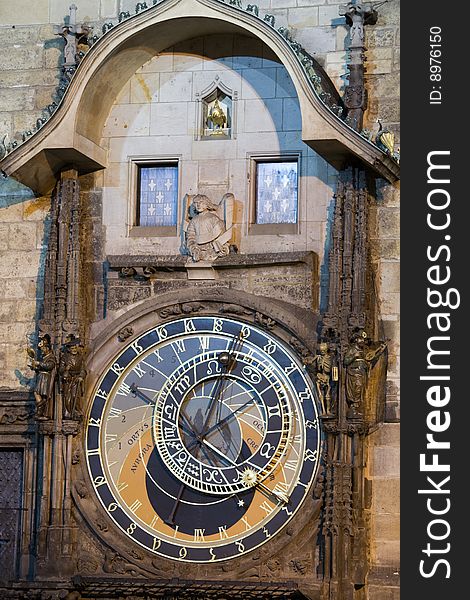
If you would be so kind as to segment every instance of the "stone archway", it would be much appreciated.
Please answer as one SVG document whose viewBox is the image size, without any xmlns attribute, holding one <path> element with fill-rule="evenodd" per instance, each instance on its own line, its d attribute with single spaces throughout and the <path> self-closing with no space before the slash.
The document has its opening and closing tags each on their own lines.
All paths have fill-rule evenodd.
<svg viewBox="0 0 470 600">
<path fill-rule="evenodd" d="M 37 193 L 49 193 L 55 182 L 57 172 L 71 164 L 81 173 L 93 172 L 107 166 L 107 151 L 99 145 L 100 132 L 118 91 L 134 72 L 151 58 L 172 44 L 195 37 L 215 33 L 239 33 L 260 39 L 275 53 L 290 75 L 299 99 L 302 121 L 302 139 L 335 167 L 341 168 L 345 161 L 355 157 L 390 181 L 397 178 L 396 164 L 380 150 L 351 128 L 321 101 L 306 73 L 290 39 L 282 28 L 276 29 L 266 21 L 249 12 L 223 4 L 218 0 L 167 0 L 124 21 L 109 31 L 87 53 L 76 72 L 58 110 L 48 122 L 23 144 L 11 152 L 2 162 L 3 171 L 19 180 Z"/>
</svg>

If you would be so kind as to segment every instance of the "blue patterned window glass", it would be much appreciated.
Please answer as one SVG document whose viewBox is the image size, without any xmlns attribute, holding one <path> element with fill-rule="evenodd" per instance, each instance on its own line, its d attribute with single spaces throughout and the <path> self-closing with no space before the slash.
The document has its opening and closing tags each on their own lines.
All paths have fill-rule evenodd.
<svg viewBox="0 0 470 600">
<path fill-rule="evenodd" d="M 137 223 L 140 226 L 152 227 L 159 226 L 176 226 L 177 222 L 178 175 L 178 166 L 175 164 L 159 164 L 157 165 L 143 165 L 139 166 L 138 206 Z"/>
<path fill-rule="evenodd" d="M 272 224 L 297 223 L 298 197 L 298 161 L 284 162 L 256 162 L 256 224 Z"/>
</svg>

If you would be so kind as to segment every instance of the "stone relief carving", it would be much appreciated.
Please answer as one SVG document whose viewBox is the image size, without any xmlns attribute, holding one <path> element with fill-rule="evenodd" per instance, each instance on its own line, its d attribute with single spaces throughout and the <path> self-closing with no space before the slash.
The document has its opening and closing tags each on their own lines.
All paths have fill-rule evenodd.
<svg viewBox="0 0 470 600">
<path fill-rule="evenodd" d="M 205 261 L 211 261 L 221 256 L 229 254 L 230 248 L 229 242 L 232 236 L 234 196 L 231 192 L 223 196 L 219 203 L 213 203 L 206 195 L 200 194 L 192 196 L 186 195 L 186 210 L 187 218 L 185 226 L 185 235 L 184 252 L 190 255 L 194 262 Z"/>
<path fill-rule="evenodd" d="M 170 316 L 184 314 L 188 314 L 201 311 L 205 307 L 199 303 L 181 303 L 183 304 L 178 304 L 167 307 L 159 311 L 159 316 L 162 318 L 166 318 Z"/>
<path fill-rule="evenodd" d="M 51 345 L 51 338 L 47 333 L 39 338 L 37 353 L 32 347 L 27 349 L 28 356 L 31 357 L 30 368 L 36 372 L 37 376 L 34 391 L 34 395 L 36 402 L 36 418 L 39 420 L 46 420 L 53 417 L 55 390 L 55 386 L 57 371 L 57 361 Z"/>
<path fill-rule="evenodd" d="M 117 335 L 117 338 L 119 342 L 123 342 L 133 335 L 134 331 L 132 327 L 128 326 L 126 326 L 119 331 Z"/>
<path fill-rule="evenodd" d="M 264 315 L 260 312 L 256 312 L 255 315 L 255 322 L 259 323 L 261 326 L 266 328 L 269 330 L 275 329 L 273 328 L 276 327 L 276 321 L 271 318 L 271 317 Z"/>
</svg>

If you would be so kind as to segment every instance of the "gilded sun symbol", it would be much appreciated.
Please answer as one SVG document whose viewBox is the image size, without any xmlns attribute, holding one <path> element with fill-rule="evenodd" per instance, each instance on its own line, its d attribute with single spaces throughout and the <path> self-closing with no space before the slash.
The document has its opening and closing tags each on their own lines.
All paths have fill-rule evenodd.
<svg viewBox="0 0 470 600">
<path fill-rule="evenodd" d="M 247 468 L 243 472 L 242 476 L 242 480 L 244 484 L 248 487 L 250 487 L 256 485 L 258 478 L 257 474 L 253 469 Z"/>
</svg>

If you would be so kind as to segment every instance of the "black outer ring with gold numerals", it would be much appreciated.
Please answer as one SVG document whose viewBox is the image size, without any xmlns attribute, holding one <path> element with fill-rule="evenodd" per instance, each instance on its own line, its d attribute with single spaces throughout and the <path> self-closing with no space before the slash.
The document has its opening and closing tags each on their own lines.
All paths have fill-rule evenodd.
<svg viewBox="0 0 470 600">
<path fill-rule="evenodd" d="M 237 557 L 267 542 L 290 520 L 304 502 L 318 470 L 321 435 L 314 389 L 303 367 L 289 348 L 272 334 L 257 327 L 237 320 L 215 316 L 201 316 L 175 320 L 158 326 L 146 332 L 126 347 L 115 359 L 101 378 L 95 390 L 87 417 L 86 450 L 88 469 L 98 498 L 112 520 L 129 538 L 152 552 L 168 558 L 193 562 L 210 562 Z M 237 337 L 240 342 L 232 357 L 236 366 L 226 375 L 230 381 L 246 387 L 248 396 L 257 400 L 264 411 L 267 441 L 263 437 L 264 452 L 254 452 L 242 461 L 231 464 L 220 462 L 216 468 L 199 456 L 199 463 L 224 477 L 223 485 L 209 488 L 197 476 L 189 477 L 173 468 L 172 457 L 185 445 L 180 431 L 170 444 L 163 433 L 164 425 L 178 429 L 178 417 L 166 422 L 161 419 L 168 402 L 173 402 L 178 412 L 188 393 L 207 378 L 208 364 L 214 367 L 219 350 L 211 349 L 210 344 L 222 344 L 222 350 L 229 350 Z M 178 503 L 177 490 L 187 489 L 192 501 L 187 501 L 181 512 L 187 511 L 187 520 L 202 525 L 197 532 L 210 532 L 215 513 L 213 508 L 222 498 L 224 515 L 232 524 L 244 517 L 244 507 L 254 500 L 255 488 L 239 483 L 243 468 L 255 473 L 262 490 L 267 491 L 270 473 L 285 466 L 295 471 L 295 478 L 289 483 L 288 498 L 283 502 L 271 501 L 271 512 L 240 535 L 215 540 L 200 534 L 177 540 L 178 526 L 173 537 L 142 522 L 135 508 L 139 504 L 126 501 L 110 471 L 107 428 L 111 418 L 122 412 L 126 405 L 138 402 L 142 373 L 153 364 L 163 379 L 156 393 L 150 399 L 142 393 L 152 417 L 139 425 L 142 434 L 151 430 L 153 443 L 139 451 L 139 461 L 147 460 L 146 486 L 156 519 L 164 520 L 164 514 L 159 514 L 166 499 L 163 493 L 157 494 L 151 486 L 159 487 Z M 177 356 L 179 362 L 161 359 L 160 352 L 184 348 L 184 341 L 189 349 Z M 285 465 L 290 447 L 294 445 L 294 432 L 302 454 Z M 258 374 L 254 383 L 242 373 L 244 367 L 252 368 Z M 291 430 L 294 413 L 298 422 L 296 432 Z M 200 350 L 195 352 L 194 340 L 198 342 Z M 187 378 L 181 387 L 182 376 Z M 262 392 L 268 386 L 270 393 Z"/>
</svg>

